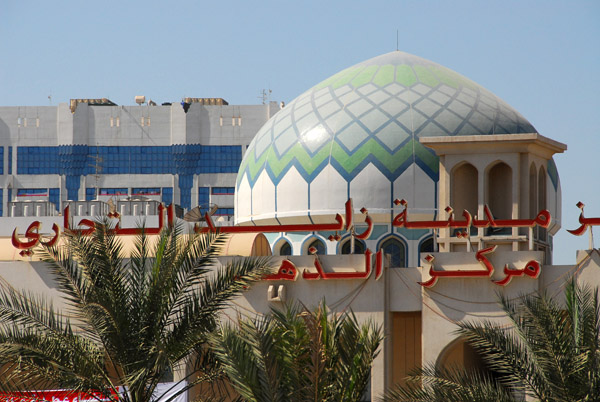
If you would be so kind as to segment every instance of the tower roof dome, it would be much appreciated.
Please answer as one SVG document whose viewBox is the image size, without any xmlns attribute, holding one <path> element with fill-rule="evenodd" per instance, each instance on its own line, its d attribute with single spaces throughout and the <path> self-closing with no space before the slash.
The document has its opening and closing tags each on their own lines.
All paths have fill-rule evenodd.
<svg viewBox="0 0 600 402">
<path fill-rule="evenodd" d="M 451 136 L 536 133 L 535 128 L 517 111 L 486 89 L 457 73 L 431 61 L 399 51 L 375 57 L 341 71 L 316 85 L 296 98 L 269 120 L 259 131 L 247 149 L 238 174 L 236 190 L 236 223 L 267 219 L 283 220 L 287 217 L 326 215 L 340 210 L 339 201 L 353 195 L 359 183 L 365 191 L 385 190 L 385 201 L 368 198 L 371 208 L 391 208 L 393 186 L 406 174 L 428 177 L 434 185 L 438 176 L 438 159 L 432 151 L 419 143 L 419 138 L 430 136 Z"/>
</svg>

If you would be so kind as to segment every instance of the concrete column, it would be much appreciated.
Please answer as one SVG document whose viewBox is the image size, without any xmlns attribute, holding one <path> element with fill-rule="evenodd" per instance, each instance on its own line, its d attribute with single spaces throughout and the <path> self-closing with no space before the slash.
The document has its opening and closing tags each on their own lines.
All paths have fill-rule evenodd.
<svg viewBox="0 0 600 402">
<path fill-rule="evenodd" d="M 512 219 L 519 219 L 520 210 L 520 194 L 521 162 L 520 158 L 515 158 L 515 159 L 512 171 L 512 202 L 513 206 L 512 211 Z M 512 251 L 519 251 L 519 241 L 512 241 Z M 519 228 L 513 226 L 512 231 L 512 236 L 515 237 L 519 235 Z"/>
<path fill-rule="evenodd" d="M 8 187 L 5 185 L 3 188 L 2 198 L 0 201 L 1 203 L 2 201 L 3 211 L 3 216 L 9 216 L 8 205 Z"/>
<path fill-rule="evenodd" d="M 199 181 L 199 176 L 195 174 L 194 176 L 193 174 L 193 183 L 191 191 L 191 208 L 193 208 L 198 205 L 199 205 L 198 193 Z"/>
<path fill-rule="evenodd" d="M 174 176 L 173 174 L 173 203 L 176 204 L 181 205 L 180 193 L 179 182 L 179 175 L 175 174 Z"/>
<path fill-rule="evenodd" d="M 64 176 L 60 175 L 58 178 L 58 185 L 60 193 L 60 199 L 59 212 L 62 214 L 64 211 L 63 202 L 67 201 L 67 192 L 66 187 L 65 180 Z"/>
</svg>

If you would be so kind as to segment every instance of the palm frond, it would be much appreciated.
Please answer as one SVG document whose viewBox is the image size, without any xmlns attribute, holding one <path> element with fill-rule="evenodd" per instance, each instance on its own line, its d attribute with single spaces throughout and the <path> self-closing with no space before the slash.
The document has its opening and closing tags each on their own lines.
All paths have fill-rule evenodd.
<svg viewBox="0 0 600 402">
<path fill-rule="evenodd" d="M 224 240 L 224 235 L 184 235 L 182 227 L 177 226 L 164 231 L 156 238 L 148 238 L 142 226 L 135 241 L 133 253 L 126 255 L 110 221 L 96 222 L 93 234 L 85 237 L 73 231 L 65 234 L 66 244 L 43 250 L 48 269 L 64 299 L 67 309 L 59 314 L 42 297 L 8 288 L 0 291 L 0 390 L 64 388 L 84 392 L 97 389 L 111 399 L 116 393 L 116 384 L 125 386 L 128 391 L 118 397 L 124 402 L 146 402 L 151 400 L 156 386 L 165 373 L 177 368 L 195 368 L 182 392 L 203 381 L 215 381 L 223 376 L 216 359 L 206 344 L 207 337 L 217 326 L 219 312 L 227 302 L 270 271 L 267 260 L 249 259 L 242 262 L 234 262 L 219 270 L 214 270 L 215 258 Z"/>
<path fill-rule="evenodd" d="M 287 401 L 291 400 L 348 401 L 360 401 L 370 378 L 370 368 L 382 338 L 380 329 L 371 324 L 360 325 L 352 314 L 330 315 L 323 303 L 314 311 L 309 311 L 299 305 L 290 305 L 281 310 L 274 309 L 266 317 L 239 321 L 236 326 L 221 327 L 219 334 L 211 338 L 215 352 L 232 384 L 243 398 L 250 401 Z"/>
<path fill-rule="evenodd" d="M 500 327 L 491 321 L 467 322 L 459 323 L 458 334 L 477 351 L 487 368 L 487 372 L 470 372 L 460 368 L 438 368 L 429 366 L 411 376 L 413 383 L 388 392 L 384 399 L 388 401 L 479 400 L 483 401 L 526 396 L 532 399 L 546 401 L 596 400 L 600 394 L 600 306 L 597 289 L 593 290 L 586 286 L 579 286 L 575 279 L 570 279 L 565 290 L 566 308 L 546 293 L 524 295 L 513 301 L 501 297 L 500 304 L 512 324 L 510 327 Z"/>
<path fill-rule="evenodd" d="M 438 368 L 430 365 L 414 372 L 409 376 L 407 386 L 399 387 L 389 391 L 381 399 L 386 402 L 396 401 L 401 402 L 438 402 L 442 401 L 453 402 L 511 402 L 516 400 L 509 390 L 492 377 L 477 371 L 467 371 L 454 368 Z"/>
</svg>

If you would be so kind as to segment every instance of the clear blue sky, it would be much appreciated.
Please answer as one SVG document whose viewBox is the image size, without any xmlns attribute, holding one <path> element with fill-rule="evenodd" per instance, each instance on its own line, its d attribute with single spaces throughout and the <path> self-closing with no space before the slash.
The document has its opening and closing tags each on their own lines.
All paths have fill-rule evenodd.
<svg viewBox="0 0 600 402">
<path fill-rule="evenodd" d="M 222 97 L 234 104 L 258 104 L 262 89 L 272 89 L 271 99 L 288 102 L 321 80 L 355 63 L 396 49 L 396 30 L 399 34 L 399 49 L 447 66 L 484 86 L 521 112 L 543 135 L 568 144 L 568 152 L 555 157 L 561 179 L 563 194 L 563 228 L 576 228 L 578 211 L 574 204 L 580 200 L 586 203 L 586 216 L 600 216 L 600 38 L 600 1 L 349 1 L 88 1 L 28 1 L 4 0 L 0 11 L 0 105 L 45 105 L 66 102 L 71 98 L 107 97 L 119 104 L 134 104 L 134 95 L 143 95 L 158 102 L 180 101 L 182 97 Z M 555 239 L 555 263 L 574 263 L 576 248 L 587 248 L 587 236 L 576 238 L 563 231 Z M 596 235 L 600 247 L 600 231 Z"/>
</svg>

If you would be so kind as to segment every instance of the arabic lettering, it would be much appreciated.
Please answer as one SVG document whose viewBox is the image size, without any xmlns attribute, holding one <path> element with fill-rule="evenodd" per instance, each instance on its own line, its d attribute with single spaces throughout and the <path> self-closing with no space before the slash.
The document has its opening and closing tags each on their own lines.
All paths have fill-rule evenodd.
<svg viewBox="0 0 600 402">
<path fill-rule="evenodd" d="M 541 271 L 540 263 L 536 260 L 532 260 L 526 263 L 524 269 L 510 269 L 506 263 L 503 273 L 507 276 L 501 280 L 493 281 L 496 285 L 506 286 L 511 281 L 514 276 L 528 276 L 534 279 L 538 278 Z"/>
<path fill-rule="evenodd" d="M 368 249 L 365 250 L 364 259 L 365 268 L 363 272 L 358 271 L 346 272 L 328 272 L 324 269 L 315 248 L 311 247 L 308 253 L 315 255 L 314 264 L 317 272 L 312 272 L 307 269 L 303 270 L 303 279 L 310 280 L 322 279 L 326 280 L 331 279 L 368 279 L 371 274 L 372 268 L 372 251 Z M 381 271 L 381 267 L 377 269 Z M 380 276 L 382 272 L 378 272 Z"/>
<path fill-rule="evenodd" d="M 550 225 L 551 217 L 547 210 L 542 210 L 532 219 L 495 219 L 487 204 L 483 209 L 484 219 L 473 218 L 467 210 L 463 210 L 461 220 L 455 220 L 453 209 L 449 206 L 445 208 L 448 217 L 446 220 L 412 221 L 408 220 L 408 203 L 404 200 L 395 199 L 394 203 L 404 208 L 393 219 L 392 226 L 410 229 L 430 229 L 455 228 L 456 237 L 469 239 L 471 227 L 481 228 L 494 227 L 532 227 L 536 225 L 546 228 Z M 368 239 L 373 230 L 374 221 L 365 207 L 360 209 L 367 227 L 360 233 L 356 233 L 353 204 L 351 198 L 344 204 L 345 215 L 336 214 L 335 222 L 315 224 L 264 225 L 246 226 L 231 226 L 217 227 L 208 214 L 205 215 L 206 227 L 193 226 L 196 233 L 214 232 L 231 233 L 308 232 L 332 231 L 336 234 L 329 235 L 329 240 L 340 241 L 340 231 L 350 231 L 353 237 L 363 240 Z M 376 281 L 383 275 L 384 257 L 383 250 L 378 250 L 375 254 L 375 264 L 373 268 L 373 252 L 367 248 L 364 254 L 364 271 L 354 271 L 331 272 L 325 269 L 315 247 L 308 250 L 314 257 L 313 263 L 315 270 L 303 269 L 302 276 L 306 280 L 353 279 L 368 279 L 374 268 Z M 495 269 L 487 256 L 495 251 L 497 245 L 478 250 L 475 254 L 475 258 L 482 266 L 483 270 L 437 270 L 434 265 L 434 256 L 430 254 L 424 258 L 430 264 L 429 273 L 431 278 L 424 282 L 418 282 L 425 287 L 432 287 L 440 277 L 491 277 Z M 11 239 L 13 245 L 23 256 L 33 254 L 32 249 L 40 244 L 49 247 L 56 245 L 60 237 L 60 227 L 56 224 L 52 225 L 53 236 L 40 234 L 41 221 L 33 221 L 20 238 L 17 227 L 13 232 Z M 539 262 L 532 260 L 527 263 L 523 269 L 504 267 L 504 279 L 492 281 L 501 286 L 506 285 L 516 276 L 538 277 L 541 269 Z M 94 233 L 97 223 L 87 218 L 81 218 L 75 227 L 72 224 L 68 205 L 64 210 L 64 231 L 85 236 Z M 147 235 L 158 235 L 165 227 L 173 227 L 175 219 L 174 205 L 165 206 L 161 203 L 158 208 L 158 226 L 143 229 Z M 282 261 L 277 273 L 265 276 L 264 280 L 296 280 L 300 272 L 291 261 L 287 259 Z M 138 234 L 142 228 L 121 228 L 121 215 L 117 212 L 110 212 L 107 217 L 118 221 L 112 231 L 116 235 L 131 235 Z M 583 214 L 583 203 L 578 203 L 581 213 L 579 220 L 582 227 L 568 232 L 579 235 L 585 233 L 587 226 L 600 225 L 600 218 L 585 218 Z"/>
<path fill-rule="evenodd" d="M 486 248 L 477 251 L 475 256 L 477 260 L 486 269 L 482 270 L 464 270 L 460 269 L 454 270 L 436 270 L 433 263 L 435 257 L 430 254 L 426 256 L 425 260 L 431 264 L 429 274 L 432 278 L 424 282 L 419 282 L 419 284 L 425 287 L 431 287 L 435 285 L 440 277 L 452 277 L 456 278 L 477 277 L 490 277 L 494 271 L 494 267 L 486 256 L 484 255 L 492 253 L 496 250 L 497 246 L 494 246 Z"/>
<path fill-rule="evenodd" d="M 53 236 L 46 240 L 39 232 L 41 225 L 41 221 L 34 221 L 29 226 L 25 232 L 24 236 L 29 240 L 27 241 L 22 241 L 18 236 L 18 228 L 15 228 L 11 237 L 11 244 L 17 249 L 21 250 L 20 255 L 24 257 L 33 255 L 32 249 L 39 244 L 49 247 L 55 246 L 60 236 L 60 227 L 55 222 L 52 227 Z"/>
<path fill-rule="evenodd" d="M 295 281 L 298 276 L 298 271 L 295 265 L 288 259 L 284 259 L 281 263 L 277 273 L 275 274 L 268 275 L 263 278 L 265 280 L 290 280 Z"/>
<path fill-rule="evenodd" d="M 570 233 L 577 236 L 580 236 L 584 234 L 589 226 L 596 226 L 600 225 L 600 218 L 584 218 L 584 208 L 585 204 L 579 201 L 576 205 L 581 211 L 579 218 L 580 227 L 576 229 L 572 230 L 566 230 Z"/>
<path fill-rule="evenodd" d="M 484 205 L 484 214 L 486 219 L 473 218 L 467 210 L 463 210 L 462 214 L 463 220 L 454 220 L 454 210 L 449 206 L 445 208 L 448 218 L 447 220 L 417 221 L 408 221 L 408 205 L 405 199 L 400 200 L 396 199 L 394 203 L 403 207 L 402 211 L 394 217 L 392 224 L 395 227 L 403 227 L 409 229 L 431 229 L 454 228 L 461 228 L 466 230 L 458 232 L 461 237 L 467 237 L 465 234 L 471 226 L 478 228 L 497 227 L 532 227 L 537 225 L 547 229 L 551 222 L 551 217 L 550 212 L 546 210 L 542 210 L 532 219 L 508 219 L 498 220 L 494 218 L 488 206 Z"/>
</svg>

